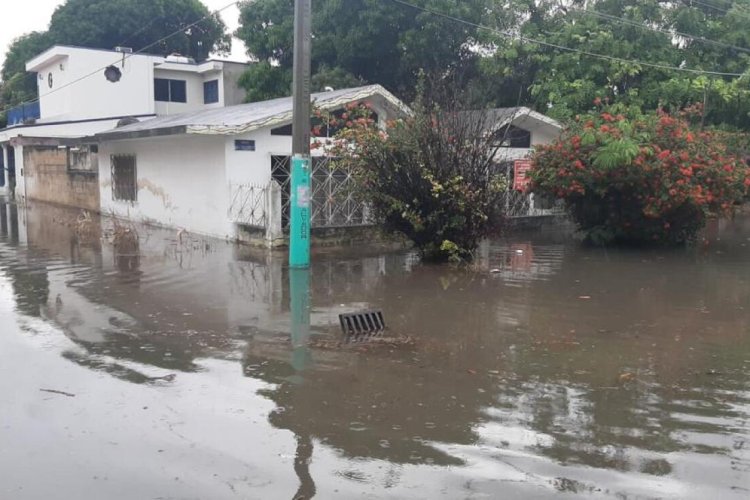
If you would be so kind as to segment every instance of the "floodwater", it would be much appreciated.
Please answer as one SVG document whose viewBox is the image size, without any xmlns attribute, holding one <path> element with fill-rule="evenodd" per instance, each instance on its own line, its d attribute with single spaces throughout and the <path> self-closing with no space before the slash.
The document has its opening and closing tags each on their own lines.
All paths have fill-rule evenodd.
<svg viewBox="0 0 750 500">
<path fill-rule="evenodd" d="M 469 271 L 421 264 L 411 253 L 330 252 L 316 255 L 310 273 L 289 272 L 283 257 L 175 232 L 142 227 L 113 227 L 111 221 L 75 220 L 77 213 L 36 204 L 24 209 L 0 203 L 0 499 L 156 499 L 547 498 L 748 498 L 750 487 L 750 215 L 708 226 L 705 243 L 682 250 L 620 250 L 583 248 L 564 233 L 520 235 L 483 246 L 478 267 Z M 382 309 L 392 341 L 340 343 L 339 313 Z"/>
</svg>

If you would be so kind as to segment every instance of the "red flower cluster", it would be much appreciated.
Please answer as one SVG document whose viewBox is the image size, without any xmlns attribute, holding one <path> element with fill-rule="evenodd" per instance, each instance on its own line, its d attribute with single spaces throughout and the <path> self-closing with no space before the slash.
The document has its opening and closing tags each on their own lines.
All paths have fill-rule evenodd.
<svg viewBox="0 0 750 500">
<path fill-rule="evenodd" d="M 584 230 L 606 235 L 605 239 L 638 240 L 677 242 L 690 238 L 702 226 L 709 215 L 726 215 L 746 195 L 750 184 L 750 174 L 744 161 L 728 152 L 720 137 L 715 133 L 693 131 L 685 118 L 658 113 L 628 117 L 609 108 L 576 120 L 557 142 L 537 149 L 531 174 L 534 191 L 565 199 L 578 223 Z"/>
</svg>

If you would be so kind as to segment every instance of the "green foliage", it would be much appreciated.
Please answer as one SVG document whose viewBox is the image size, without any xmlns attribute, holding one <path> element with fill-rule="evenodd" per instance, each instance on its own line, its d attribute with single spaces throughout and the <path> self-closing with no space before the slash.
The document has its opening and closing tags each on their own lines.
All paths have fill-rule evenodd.
<svg viewBox="0 0 750 500">
<path fill-rule="evenodd" d="M 275 98 L 281 96 L 287 96 L 291 94 L 292 80 L 292 75 L 291 70 L 277 66 L 272 65 L 266 61 L 261 62 L 251 65 L 249 69 L 241 75 L 238 83 L 242 87 L 246 89 L 246 98 L 247 102 L 257 102 Z"/>
<path fill-rule="evenodd" d="M 7 106 L 14 106 L 22 102 L 35 98 L 37 89 L 35 75 L 26 73 L 25 68 L 26 62 L 49 47 L 49 38 L 46 32 L 31 32 L 14 40 L 9 49 L 3 64 L 1 73 L 2 79 L 2 87 L 0 87 L 0 102 L 3 108 Z"/>
<path fill-rule="evenodd" d="M 727 6 L 727 14 L 700 4 L 651 0 L 595 0 L 591 2 L 576 1 L 564 7 L 557 1 L 511 0 L 509 9 L 494 10 L 492 24 L 508 30 L 517 30 L 527 38 L 592 53 L 674 67 L 682 66 L 707 71 L 746 73 L 750 64 L 750 33 L 747 29 L 750 0 L 739 0 Z M 727 124 L 744 128 L 750 127 L 750 78 L 708 76 L 657 68 L 629 62 L 602 59 L 545 45 L 500 37 L 496 34 L 484 32 L 482 41 L 496 48 L 480 65 L 483 77 L 474 81 L 496 105 L 514 105 L 519 90 L 534 107 L 559 119 L 570 120 L 578 114 L 590 111 L 593 99 L 598 96 L 645 110 L 652 110 L 658 107 L 677 111 L 693 103 L 707 102 L 705 123 L 710 124 Z M 673 36 L 673 31 L 691 34 L 693 38 Z M 698 37 L 720 42 L 707 43 Z M 741 50 L 720 44 L 738 45 Z M 643 24 L 661 31 L 649 30 Z"/>
<path fill-rule="evenodd" d="M 420 67 L 434 78 L 452 79 L 472 97 L 472 107 L 515 106 L 520 102 L 564 121 L 591 110 L 591 101 L 598 96 L 647 111 L 660 107 L 674 112 L 696 103 L 707 103 L 704 123 L 750 129 L 750 74 L 743 78 L 686 73 L 621 60 L 631 60 L 672 67 L 686 66 L 697 70 L 745 73 L 750 65 L 750 0 L 738 0 L 726 6 L 727 13 L 700 4 L 659 0 L 577 0 L 563 4 L 555 0 L 412 0 L 417 5 L 496 30 L 483 30 L 383 0 L 315 0 L 313 16 L 313 80 L 316 88 L 349 86 L 361 83 L 381 83 L 407 101 L 413 98 Z M 251 56 L 288 70 L 292 65 L 293 0 L 259 0 L 243 4 L 238 36 L 246 42 Z M 260 96 L 274 97 L 288 93 L 286 86 L 270 88 L 264 80 L 245 79 L 246 88 Z M 605 60 L 554 46 L 607 55 L 620 60 Z M 674 36 L 675 31 L 695 35 L 691 37 Z M 512 33 L 512 37 L 501 36 L 499 32 Z M 700 38 L 718 41 L 711 44 Z"/>
<path fill-rule="evenodd" d="M 313 83 L 319 88 L 330 86 L 336 88 L 361 82 L 379 83 L 407 99 L 413 98 L 419 71 L 423 70 L 432 75 L 463 71 L 475 64 L 477 56 L 468 49 L 468 44 L 478 35 L 475 28 L 416 11 L 408 7 L 381 0 L 315 0 L 313 11 L 313 46 L 312 61 Z M 245 2 L 241 5 L 240 27 L 235 34 L 247 44 L 249 54 L 258 60 L 277 65 L 284 69 L 291 69 L 293 61 L 293 0 L 257 0 Z M 414 0 L 414 3 L 478 23 L 492 0 Z M 251 95 L 259 85 L 249 78 L 244 81 Z M 267 95 L 264 89 L 260 94 Z"/>
<path fill-rule="evenodd" d="M 358 78 L 341 67 L 331 68 L 323 64 L 312 78 L 312 91 L 324 91 L 328 86 L 335 89 L 357 87 L 367 83 L 360 78 Z"/>
<path fill-rule="evenodd" d="M 140 49 L 210 14 L 208 8 L 199 0 L 69 0 L 57 8 L 51 18 L 48 34 L 52 43 L 109 49 L 122 45 Z M 219 17 L 211 17 L 205 21 L 156 45 L 148 52 L 165 55 L 174 52 L 200 60 L 206 59 L 211 52 L 229 52 L 231 38 L 225 34 L 225 26 Z"/>
<path fill-rule="evenodd" d="M 507 190 L 506 178 L 493 169 L 498 143 L 486 132 L 490 124 L 484 113 L 458 113 L 441 109 L 428 100 L 420 97 L 414 106 L 414 117 L 389 123 L 384 131 L 369 118 L 367 105 L 351 109 L 341 117 L 345 125 L 336 135 L 328 153 L 339 158 L 338 164 L 355 173 L 361 197 L 369 201 L 374 214 L 388 230 L 402 234 L 412 241 L 425 259 L 440 261 L 469 261 L 480 240 L 498 230 L 503 219 L 503 197 Z M 322 121 L 330 123 L 331 117 L 324 116 Z"/>
<path fill-rule="evenodd" d="M 637 108 L 629 109 L 619 104 L 579 117 L 555 143 L 540 147 L 535 154 L 531 175 L 534 192 L 564 199 L 572 215 L 589 240 L 596 243 L 619 242 L 652 242 L 666 244 L 682 243 L 692 238 L 703 225 L 708 216 L 729 214 L 746 193 L 750 184 L 750 172 L 739 152 L 747 150 L 748 135 L 699 131 L 690 125 L 688 112 L 677 118 L 662 112 L 642 114 Z"/>
</svg>

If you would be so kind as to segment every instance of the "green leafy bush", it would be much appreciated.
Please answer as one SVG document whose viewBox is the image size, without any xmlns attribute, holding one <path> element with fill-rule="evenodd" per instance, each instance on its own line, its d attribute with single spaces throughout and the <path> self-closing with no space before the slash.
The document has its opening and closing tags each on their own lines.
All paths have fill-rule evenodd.
<svg viewBox="0 0 750 500">
<path fill-rule="evenodd" d="M 499 227 L 503 219 L 502 197 L 507 190 L 506 178 L 493 170 L 498 144 L 487 131 L 490 124 L 485 113 L 460 113 L 441 110 L 421 98 L 414 106 L 413 116 L 380 126 L 371 118 L 368 105 L 350 106 L 346 113 L 337 117 L 318 115 L 322 122 L 335 127 L 344 126 L 336 134 L 329 153 L 338 158 L 339 165 L 353 171 L 362 197 L 368 201 L 375 216 L 388 230 L 404 235 L 412 241 L 425 259 L 439 261 L 468 261 L 481 240 Z"/>
</svg>

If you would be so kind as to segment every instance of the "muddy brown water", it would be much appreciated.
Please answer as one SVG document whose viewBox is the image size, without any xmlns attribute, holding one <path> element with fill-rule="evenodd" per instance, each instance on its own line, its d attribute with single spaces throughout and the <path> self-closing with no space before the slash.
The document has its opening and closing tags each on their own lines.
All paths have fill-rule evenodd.
<svg viewBox="0 0 750 500">
<path fill-rule="evenodd" d="M 584 249 L 565 232 L 513 236 L 483 246 L 476 270 L 422 265 L 412 254 L 351 251 L 316 254 L 310 274 L 310 335 L 292 339 L 291 297 L 296 293 L 282 254 L 274 255 L 165 230 L 121 227 L 114 235 L 111 221 L 94 219 L 76 228 L 76 212 L 36 204 L 24 209 L 0 203 L 0 498 L 6 499 L 441 498 L 748 498 L 750 491 L 750 215 L 708 226 L 703 244 L 680 250 Z M 411 339 L 405 344 L 338 346 L 338 313 L 381 308 L 388 324 L 388 335 Z"/>
</svg>

